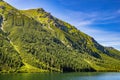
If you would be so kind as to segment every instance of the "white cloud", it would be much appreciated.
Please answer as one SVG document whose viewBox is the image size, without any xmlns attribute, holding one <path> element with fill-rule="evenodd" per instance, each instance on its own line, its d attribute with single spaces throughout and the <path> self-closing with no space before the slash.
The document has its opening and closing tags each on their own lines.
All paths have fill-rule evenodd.
<svg viewBox="0 0 120 80">
<path fill-rule="evenodd" d="M 116 41 L 105 41 L 107 42 L 102 42 L 103 45 L 114 46 L 119 46 L 120 44 L 120 42 L 118 41 L 114 42 Z"/>
<path fill-rule="evenodd" d="M 88 20 L 84 20 L 86 21 L 81 21 L 77 24 L 82 27 L 87 26 L 93 24 L 93 21 L 91 20 L 92 21 Z"/>
<path fill-rule="evenodd" d="M 86 12 L 78 11 L 66 10 L 66 13 L 68 14 L 66 14 L 69 18 L 64 21 L 67 21 L 76 26 L 88 26 L 94 24 L 105 24 L 116 23 L 120 22 L 120 15 L 119 16 L 118 11 L 120 13 L 120 10 L 112 11 L 106 11 L 102 12 L 96 11 Z"/>
</svg>

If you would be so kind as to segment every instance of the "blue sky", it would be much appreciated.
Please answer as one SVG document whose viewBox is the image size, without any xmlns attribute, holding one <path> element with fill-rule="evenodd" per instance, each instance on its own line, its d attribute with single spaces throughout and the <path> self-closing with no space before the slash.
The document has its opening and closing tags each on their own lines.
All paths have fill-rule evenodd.
<svg viewBox="0 0 120 80">
<path fill-rule="evenodd" d="M 115 48 L 120 50 L 120 0 L 4 0 L 9 3 L 15 7 L 19 9 L 23 9 L 38 8 L 43 8 L 48 12 L 49 12 L 56 17 L 61 19 L 75 26 L 80 30 L 95 38 L 99 43 L 105 46 L 111 46 L 115 47 Z"/>
</svg>

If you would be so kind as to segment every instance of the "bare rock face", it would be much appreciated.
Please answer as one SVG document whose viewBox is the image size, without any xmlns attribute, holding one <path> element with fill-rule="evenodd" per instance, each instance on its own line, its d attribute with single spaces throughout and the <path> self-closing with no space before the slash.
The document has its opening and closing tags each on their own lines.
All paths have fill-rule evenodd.
<svg viewBox="0 0 120 80">
<path fill-rule="evenodd" d="M 1 10 L 2 9 L 6 8 L 4 6 L 0 6 Z"/>
</svg>

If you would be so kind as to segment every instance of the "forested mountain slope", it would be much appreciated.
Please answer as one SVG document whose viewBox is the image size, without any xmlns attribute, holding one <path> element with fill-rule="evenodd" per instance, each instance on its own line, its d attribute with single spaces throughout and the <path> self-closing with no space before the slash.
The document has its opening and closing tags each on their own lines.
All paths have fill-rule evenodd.
<svg viewBox="0 0 120 80">
<path fill-rule="evenodd" d="M 67 23 L 52 16 L 52 15 L 41 8 L 36 9 L 24 10 L 18 10 L 5 2 L 1 0 L 0 3 L 0 71 L 3 72 L 9 72 L 7 71 L 16 72 L 28 72 L 59 71 L 89 71 L 120 71 L 120 52 L 114 49 L 109 48 L 102 46 L 93 39 L 93 38 L 78 30 L 73 26 L 68 23 Z"/>
</svg>

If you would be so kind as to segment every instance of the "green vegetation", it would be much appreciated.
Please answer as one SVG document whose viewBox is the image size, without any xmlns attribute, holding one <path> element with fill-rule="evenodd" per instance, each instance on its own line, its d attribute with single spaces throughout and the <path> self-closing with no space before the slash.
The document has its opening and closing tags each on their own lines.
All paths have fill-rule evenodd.
<svg viewBox="0 0 120 80">
<path fill-rule="evenodd" d="M 120 71 L 120 52 L 114 49 L 104 47 L 99 44 L 91 37 L 78 30 L 73 26 L 65 22 L 54 17 L 49 13 L 45 12 L 42 8 L 26 10 L 18 10 L 14 8 L 5 2 L 4 1 L 0 1 L 0 51 L 0 71 L 3 72 L 42 72 L 55 71 L 59 72 L 72 71 Z"/>
</svg>

